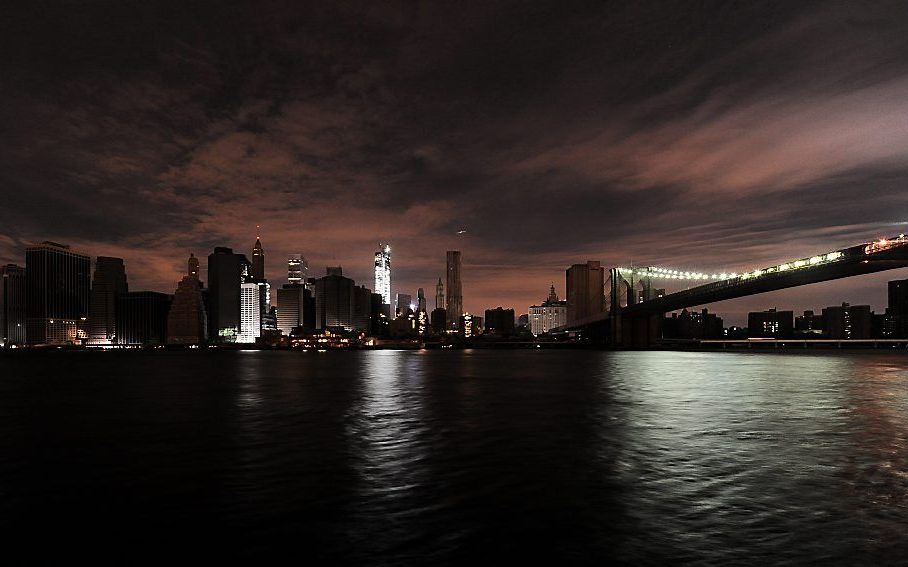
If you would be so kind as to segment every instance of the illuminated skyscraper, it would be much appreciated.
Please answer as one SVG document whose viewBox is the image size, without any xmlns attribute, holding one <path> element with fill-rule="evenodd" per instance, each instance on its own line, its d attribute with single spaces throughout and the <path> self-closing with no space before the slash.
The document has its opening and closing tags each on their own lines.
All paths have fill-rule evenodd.
<svg viewBox="0 0 908 567">
<path fill-rule="evenodd" d="M 258 280 L 265 280 L 265 254 L 258 234 L 256 240 L 252 254 L 252 277 Z"/>
<path fill-rule="evenodd" d="M 26 248 L 27 307 L 26 311 L 27 343 L 35 345 L 47 344 L 58 345 L 77 342 L 79 326 L 87 318 L 89 307 L 91 267 L 90 256 L 72 250 L 69 246 L 46 241 Z"/>
<path fill-rule="evenodd" d="M 240 284 L 240 318 L 239 333 L 236 340 L 237 343 L 244 343 L 248 344 L 255 343 L 257 338 L 261 336 L 261 294 L 259 284 L 252 282 L 248 282 Z"/>
<path fill-rule="evenodd" d="M 380 244 L 379 249 L 375 254 L 375 289 L 374 291 L 382 296 L 385 305 L 391 305 L 391 250 L 390 245 L 386 244 Z"/>
<path fill-rule="evenodd" d="M 293 254 L 288 257 L 288 283 L 293 284 L 304 284 L 308 277 L 308 263 L 304 257 L 300 254 Z"/>
<path fill-rule="evenodd" d="M 87 345 L 111 345 L 116 343 L 117 325 L 117 308 L 119 296 L 128 292 L 127 280 L 123 260 L 119 258 L 97 256 L 90 298 Z"/>
<path fill-rule="evenodd" d="M 462 260 L 461 251 L 447 251 L 446 290 L 447 290 L 446 303 L 446 311 L 447 323 L 449 328 L 456 328 L 460 323 L 461 317 L 463 314 L 463 304 L 461 274 Z"/>
</svg>

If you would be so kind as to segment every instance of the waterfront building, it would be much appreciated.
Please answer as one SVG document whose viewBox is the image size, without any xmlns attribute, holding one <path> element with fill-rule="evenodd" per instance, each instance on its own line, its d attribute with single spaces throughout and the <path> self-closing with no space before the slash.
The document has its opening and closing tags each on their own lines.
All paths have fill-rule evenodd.
<svg viewBox="0 0 908 567">
<path fill-rule="evenodd" d="M 283 286 L 277 292 L 277 327 L 283 334 L 289 337 L 292 332 L 295 328 L 304 326 L 305 321 L 306 301 L 306 296 L 311 294 L 304 286 L 298 283 L 291 283 Z"/>
<path fill-rule="evenodd" d="M 375 252 L 374 269 L 374 290 L 381 295 L 385 304 L 391 305 L 391 250 L 390 245 L 386 243 L 379 244 L 379 250 Z"/>
<path fill-rule="evenodd" d="M 823 334 L 823 319 L 822 315 L 817 315 L 811 310 L 805 310 L 802 315 L 795 317 L 794 324 L 794 328 L 798 335 L 804 338 L 817 338 Z"/>
<path fill-rule="evenodd" d="M 321 330 L 332 328 L 342 328 L 349 331 L 353 329 L 354 293 L 355 282 L 351 279 L 344 277 L 341 267 L 328 267 L 326 271 L 326 276 L 318 279 L 315 284 L 316 294 L 316 319 L 315 323 L 316 329 Z"/>
<path fill-rule="evenodd" d="M 362 331 L 368 333 L 371 331 L 372 292 L 373 291 L 362 285 L 360 286 L 355 286 L 353 292 L 353 306 L 352 325 L 355 330 Z"/>
<path fill-rule="evenodd" d="M 209 323 L 208 327 L 211 341 L 217 343 L 233 343 L 240 332 L 240 285 L 250 280 L 250 264 L 245 255 L 235 253 L 229 247 L 216 247 L 208 257 L 209 297 Z"/>
<path fill-rule="evenodd" d="M 204 344 L 208 337 L 207 327 L 208 323 L 207 312 L 203 294 L 203 286 L 199 279 L 199 260 L 191 253 L 187 265 L 187 273 L 179 282 L 171 303 L 167 317 L 167 326 L 166 335 L 168 344 L 185 345 L 195 345 Z"/>
<path fill-rule="evenodd" d="M 13 264 L 9 264 L 0 268 L 0 347 L 20 347 L 26 344 L 26 289 L 27 285 L 26 270 L 20 266 Z"/>
<path fill-rule="evenodd" d="M 523 325 L 529 324 L 530 330 L 534 336 L 538 336 L 547 333 L 553 329 L 563 327 L 567 322 L 567 302 L 559 299 L 552 284 L 548 298 L 539 305 L 529 306 L 528 321 L 521 323 Z"/>
<path fill-rule="evenodd" d="M 896 280 L 888 282 L 888 305 L 887 312 L 891 319 L 890 327 L 893 338 L 908 338 L 908 279 L 904 280 Z"/>
<path fill-rule="evenodd" d="M 448 320 L 447 324 L 449 328 L 455 328 L 459 325 L 461 316 L 463 313 L 462 268 L 462 256 L 460 251 L 447 251 L 446 256 L 446 303 L 445 307 Z"/>
<path fill-rule="evenodd" d="M 778 311 L 774 308 L 766 311 L 758 312 L 750 312 L 748 315 L 748 334 L 750 338 L 790 338 L 793 333 L 793 311 Z"/>
<path fill-rule="evenodd" d="M 580 320 L 603 312 L 605 308 L 604 283 L 605 279 L 604 270 L 599 261 L 588 261 L 584 264 L 575 264 L 566 270 L 567 314 L 567 324 L 573 324 Z"/>
<path fill-rule="evenodd" d="M 26 248 L 26 343 L 33 345 L 56 345 L 73 344 L 77 341 L 79 327 L 87 320 L 90 292 L 91 259 L 88 255 L 73 250 L 67 245 L 46 241 Z"/>
<path fill-rule="evenodd" d="M 254 282 L 245 282 L 240 285 L 240 326 L 236 341 L 237 343 L 250 344 L 255 343 L 257 338 L 261 336 L 261 306 L 260 289 L 258 283 Z"/>
<path fill-rule="evenodd" d="M 111 345 L 117 343 L 116 337 L 117 331 L 117 317 L 116 312 L 119 296 L 128 292 L 127 279 L 123 259 L 119 258 L 99 256 L 96 261 L 90 296 L 88 323 L 88 336 L 86 343 L 90 345 Z"/>
<path fill-rule="evenodd" d="M 410 294 L 398 293 L 396 296 L 396 306 L 395 315 L 399 317 L 407 312 L 407 311 L 412 309 L 412 298 Z"/>
<path fill-rule="evenodd" d="M 822 309 L 823 325 L 825 338 L 834 339 L 868 339 L 872 337 L 872 314 L 869 305 L 851 305 L 842 302 L 841 306 L 833 306 Z"/>
<path fill-rule="evenodd" d="M 504 337 L 513 335 L 515 331 L 515 313 L 514 309 L 504 309 L 500 306 L 494 309 L 486 309 L 484 321 L 486 333 L 493 334 Z M 474 317 L 473 321 L 474 333 L 477 328 L 478 317 Z"/>
<path fill-rule="evenodd" d="M 116 345 L 133 346 L 162 345 L 167 343 L 168 315 L 172 299 L 168 294 L 149 291 L 120 293 L 117 297 L 116 318 Z"/>
</svg>

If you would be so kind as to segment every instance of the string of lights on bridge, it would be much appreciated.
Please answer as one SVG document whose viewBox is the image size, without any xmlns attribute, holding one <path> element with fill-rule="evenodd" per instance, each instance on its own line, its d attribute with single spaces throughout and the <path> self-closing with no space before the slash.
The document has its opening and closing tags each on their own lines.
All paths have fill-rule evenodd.
<svg viewBox="0 0 908 567">
<path fill-rule="evenodd" d="M 642 267 L 622 267 L 618 270 L 624 274 L 632 274 L 639 278 L 646 278 L 676 280 L 688 280 L 717 281 L 737 279 L 745 280 L 770 274 L 812 267 L 841 259 L 845 255 L 840 251 L 836 251 L 788 262 L 774 266 L 743 273 L 729 272 L 713 273 L 698 271 L 681 270 L 670 268 L 654 266 Z"/>
</svg>

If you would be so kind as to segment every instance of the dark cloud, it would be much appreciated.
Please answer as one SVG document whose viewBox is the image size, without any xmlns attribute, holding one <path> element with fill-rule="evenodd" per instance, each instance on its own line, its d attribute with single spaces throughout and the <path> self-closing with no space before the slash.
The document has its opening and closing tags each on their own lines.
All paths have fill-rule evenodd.
<svg viewBox="0 0 908 567">
<path fill-rule="evenodd" d="M 610 264 L 653 263 L 705 269 L 746 269 L 900 230 L 908 165 L 908 11 L 902 3 L 852 4 L 771 2 L 736 5 L 720 2 L 549 3 L 319 3 L 267 2 L 23 3 L 0 17 L 0 120 L 3 148 L 0 170 L 0 261 L 21 261 L 24 242 L 49 238 L 69 242 L 93 253 L 126 257 L 133 286 L 170 290 L 189 250 L 202 255 L 215 244 L 250 249 L 256 224 L 262 224 L 270 273 L 281 274 L 288 253 L 306 253 L 315 271 L 340 262 L 353 277 L 371 283 L 371 255 L 379 239 L 394 243 L 395 286 L 406 292 L 433 288 L 448 248 L 464 249 L 467 309 L 513 304 L 520 311 L 543 297 L 551 281 L 561 289 L 565 265 L 593 257 Z M 851 301 L 882 305 L 884 291 L 868 279 L 838 284 Z M 834 296 L 822 287 L 790 292 L 783 298 L 813 307 Z M 740 311 L 765 300 L 757 298 L 721 308 Z"/>
</svg>

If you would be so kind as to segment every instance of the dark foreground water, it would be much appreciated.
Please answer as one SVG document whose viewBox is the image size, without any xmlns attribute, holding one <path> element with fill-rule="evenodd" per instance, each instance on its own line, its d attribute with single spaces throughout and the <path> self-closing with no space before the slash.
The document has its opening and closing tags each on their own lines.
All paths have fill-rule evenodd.
<svg viewBox="0 0 908 567">
<path fill-rule="evenodd" d="M 183 563 L 195 560 L 242 563 L 282 558 L 298 563 L 471 564 L 528 562 L 601 563 L 607 559 L 628 563 L 769 564 L 783 563 L 888 564 L 908 563 L 908 356 L 873 353 L 738 354 L 720 353 L 543 351 L 377 352 L 312 354 L 268 352 L 126 354 L 98 353 L 0 356 L 0 553 L 9 563 L 68 560 Z"/>
</svg>

